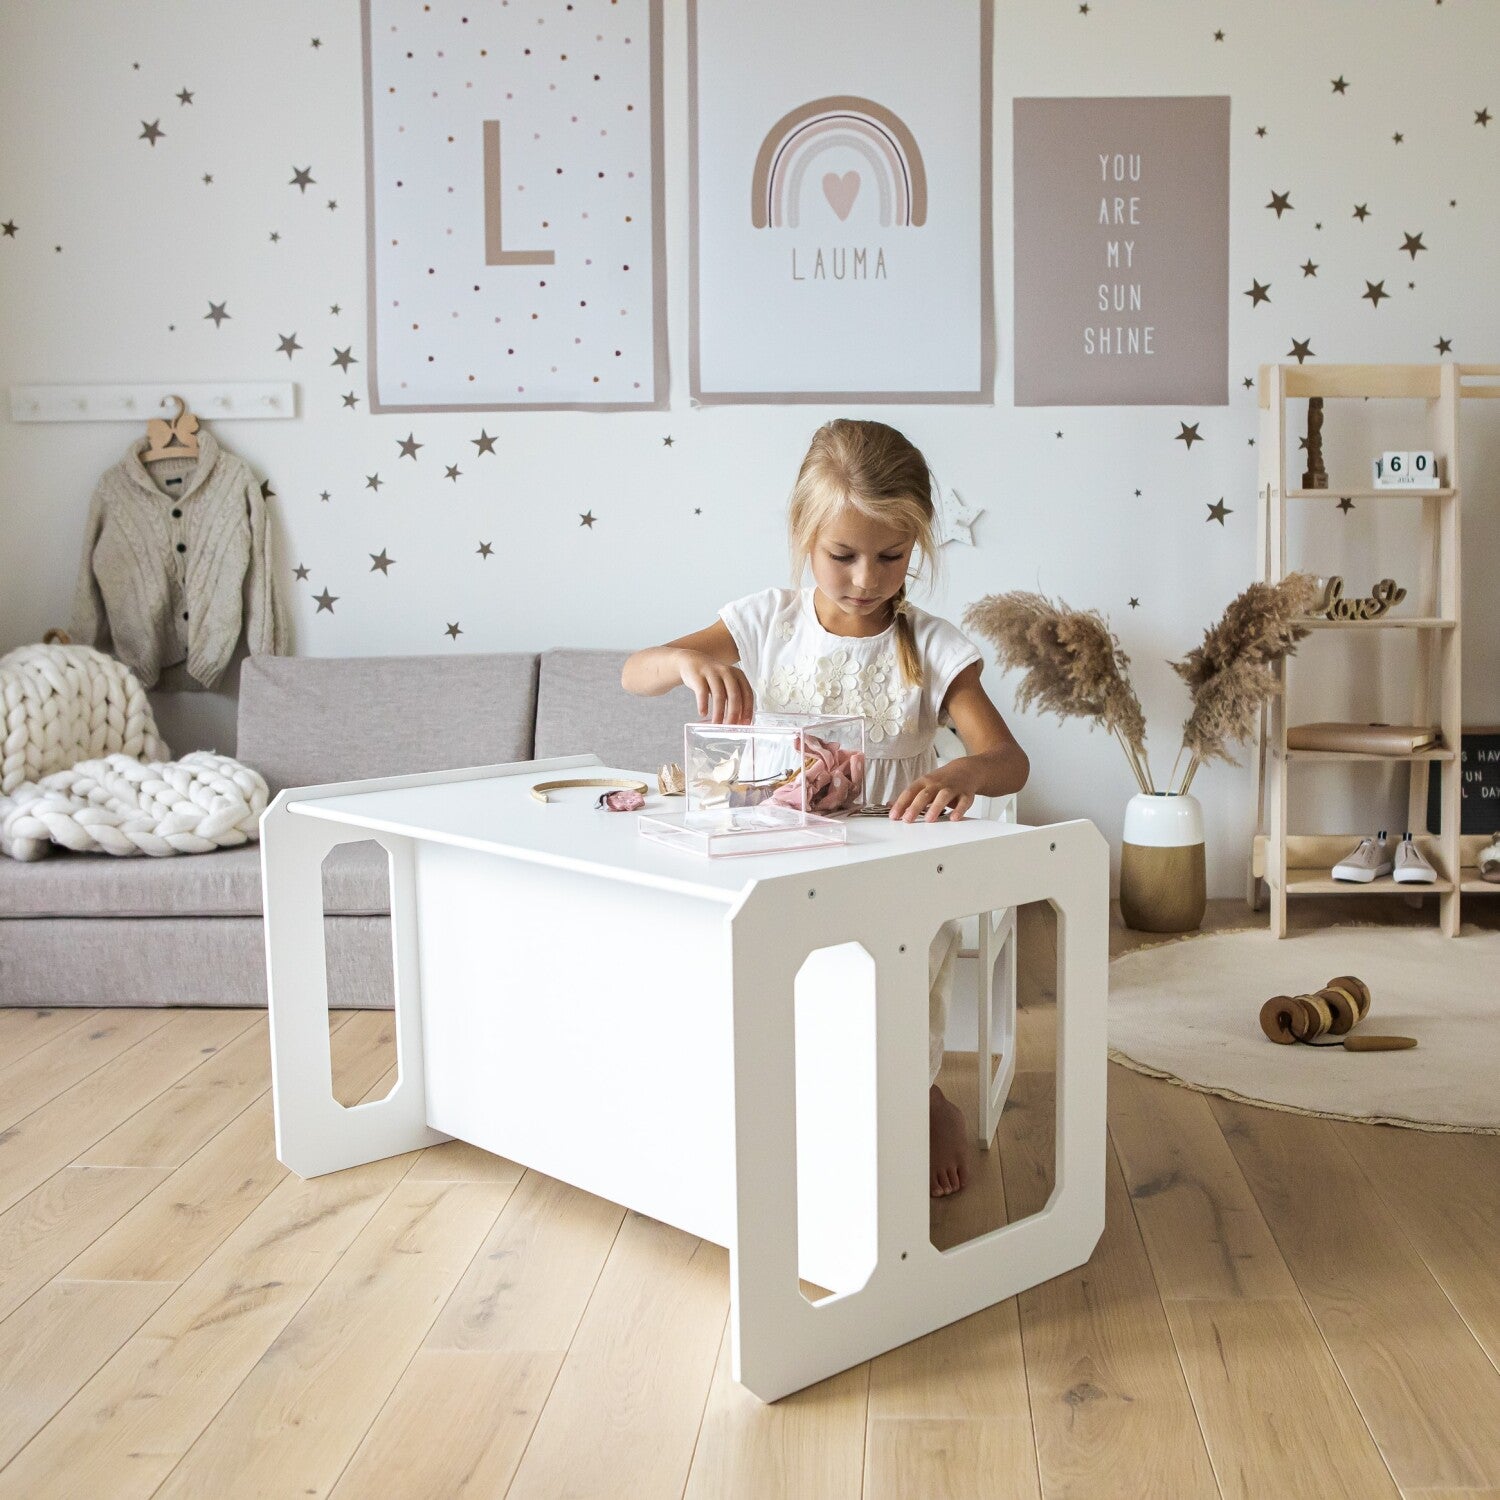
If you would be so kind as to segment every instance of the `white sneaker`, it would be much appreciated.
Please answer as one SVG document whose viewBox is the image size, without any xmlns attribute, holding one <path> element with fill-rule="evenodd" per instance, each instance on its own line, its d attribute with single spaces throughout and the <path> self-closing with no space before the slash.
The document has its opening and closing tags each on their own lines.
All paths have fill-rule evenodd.
<svg viewBox="0 0 1500 1500">
<path fill-rule="evenodd" d="M 1362 839 L 1357 848 L 1332 868 L 1332 878 L 1344 881 L 1368 883 L 1393 871 L 1393 861 L 1388 853 L 1387 832 L 1381 829 L 1376 837 Z"/>
<path fill-rule="evenodd" d="M 1393 880 L 1398 883 L 1416 883 L 1429 884 L 1436 881 L 1437 875 L 1434 868 L 1413 842 L 1412 835 L 1409 831 L 1395 851 Z"/>
</svg>

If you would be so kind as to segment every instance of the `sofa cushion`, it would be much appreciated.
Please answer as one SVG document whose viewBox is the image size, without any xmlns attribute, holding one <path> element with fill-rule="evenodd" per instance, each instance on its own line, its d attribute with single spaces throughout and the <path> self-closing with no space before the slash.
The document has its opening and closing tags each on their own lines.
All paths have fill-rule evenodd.
<svg viewBox="0 0 1500 1500">
<path fill-rule="evenodd" d="M 161 857 L 121 857 L 60 851 L 38 862 L 26 863 L 0 858 L 0 918 L 258 916 L 262 910 L 260 845 L 256 843 L 203 854 Z M 325 912 L 341 915 L 377 915 L 389 912 L 388 868 L 383 849 L 369 840 L 333 848 L 324 862 Z"/>
<path fill-rule="evenodd" d="M 630 652 L 607 650 L 554 649 L 541 653 L 537 693 L 535 752 L 537 759 L 595 752 L 607 766 L 654 773 L 662 763 L 683 761 L 683 724 L 698 720 L 695 699 L 684 686 L 657 697 L 641 697 L 626 692 L 620 682 L 622 667 Z"/>
<path fill-rule="evenodd" d="M 245 660 L 240 677 L 237 757 L 264 775 L 273 794 L 284 788 L 531 759 L 536 703 L 536 656 L 528 653 L 439 656 L 340 658 L 256 656 Z"/>
</svg>

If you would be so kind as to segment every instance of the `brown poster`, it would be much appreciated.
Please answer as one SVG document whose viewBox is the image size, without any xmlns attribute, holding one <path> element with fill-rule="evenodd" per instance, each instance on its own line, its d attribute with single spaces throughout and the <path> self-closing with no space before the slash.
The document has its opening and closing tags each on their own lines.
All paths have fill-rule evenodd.
<svg viewBox="0 0 1500 1500">
<path fill-rule="evenodd" d="M 1016 405 L 1211 405 L 1227 403 L 1229 97 L 1201 96 L 1126 98 L 1031 98 L 1014 100 L 1014 400 Z"/>
</svg>

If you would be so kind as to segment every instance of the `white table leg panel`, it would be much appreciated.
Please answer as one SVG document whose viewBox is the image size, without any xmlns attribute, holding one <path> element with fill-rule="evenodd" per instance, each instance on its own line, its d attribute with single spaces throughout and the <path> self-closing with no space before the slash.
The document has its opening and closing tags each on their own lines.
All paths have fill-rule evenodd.
<svg viewBox="0 0 1500 1500">
<path fill-rule="evenodd" d="M 1107 846 L 1092 825 L 1080 822 L 1028 830 L 998 843 L 919 853 L 838 871 L 838 880 L 782 878 L 755 886 L 734 916 L 737 1232 L 730 1250 L 734 1377 L 766 1401 L 775 1399 L 1084 1263 L 1104 1225 L 1107 936 Z M 1055 1191 L 1041 1212 L 941 1253 L 929 1241 L 926 1008 L 911 1001 L 925 987 L 927 942 L 944 918 L 1050 900 L 1058 922 L 1058 1031 Z M 832 938 L 861 943 L 876 963 L 877 1111 L 876 1265 L 864 1286 L 811 1305 L 798 1290 L 796 1221 L 790 1211 L 797 1164 L 791 979 L 807 950 Z"/>
</svg>

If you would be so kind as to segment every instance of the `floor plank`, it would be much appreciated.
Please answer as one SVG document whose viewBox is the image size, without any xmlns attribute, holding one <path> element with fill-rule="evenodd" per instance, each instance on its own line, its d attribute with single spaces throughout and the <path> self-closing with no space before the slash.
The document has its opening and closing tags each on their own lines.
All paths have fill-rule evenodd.
<svg viewBox="0 0 1500 1500">
<path fill-rule="evenodd" d="M 65 1032 L 93 1022 L 101 1013 L 88 1008 L 12 1009 L 0 1008 L 0 1057 L 5 1058 L 7 1067 Z"/>
<path fill-rule="evenodd" d="M 723 1250 L 632 1211 L 625 1219 L 510 1489 L 507 1500 L 580 1500 L 628 1495 L 638 1500 L 680 1496 L 687 1480 L 727 1312 L 727 1256 Z"/>
<path fill-rule="evenodd" d="M 143 1040 L 173 1022 L 182 1013 L 167 1010 L 99 1013 L 87 1027 L 66 1029 L 41 1046 L 0 1068 L 0 1131 L 43 1106 Z"/>
<path fill-rule="evenodd" d="M 529 1172 L 522 1177 L 468 1271 L 453 1292 L 335 1488 L 334 1500 L 423 1500 L 436 1495 L 500 1496 L 510 1484 L 624 1218 L 623 1209 L 540 1174 Z M 446 1436 L 440 1445 L 414 1439 L 440 1427 Z"/>
<path fill-rule="evenodd" d="M 1223 1495 L 1241 1500 L 1300 1491 L 1395 1497 L 1395 1485 L 1210 1109 L 1206 1096 L 1112 1066 L 1109 1106 L 1111 1132 L 1157 1286 Z M 1284 1378 L 1289 1364 L 1299 1372 L 1295 1383 Z"/>
<path fill-rule="evenodd" d="M 152 1027 L 147 1036 L 0 1133 L 0 1211 L 7 1208 L 56 1171 L 70 1164 L 83 1152 L 230 1041 L 255 1020 L 252 1012 L 208 1011 L 170 1011 L 164 1025 Z"/>
<path fill-rule="evenodd" d="M 1085 1500 L 1163 1494 L 1179 1500 L 1220 1494 L 1119 1168 L 1111 1149 L 1106 1174 L 1106 1227 L 1089 1263 L 1020 1294 L 1018 1301 L 1041 1488 L 1044 1497 L 1080 1496 Z M 1052 1177 L 1055 1097 L 1052 1076 L 1018 1072 L 999 1128 L 1007 1199 L 1012 1222 L 1042 1209 Z"/>
<path fill-rule="evenodd" d="M 1331 1128 L 1334 1122 L 1260 1109 L 1211 1096 L 1210 1104 L 1392 1475 L 1403 1491 L 1442 1487 L 1500 1485 L 1500 1376 Z"/>
<path fill-rule="evenodd" d="M 400 1182 L 318 1287 L 274 1340 L 155 1494 L 158 1500 L 228 1500 L 276 1493 L 294 1473 L 300 1493 L 328 1494 L 364 1435 L 372 1414 L 387 1398 L 513 1190 L 510 1182 Z"/>
<path fill-rule="evenodd" d="M 77 1279 L 158 1280 L 184 1282 L 288 1174 L 275 1156 L 272 1100 L 264 1091 L 246 1110 L 203 1144 L 189 1159 L 66 1267 L 65 1275 Z M 333 1054 L 348 1078 L 375 1087 L 385 1068 L 385 1039 L 390 1033 L 390 1013 L 366 1012 L 345 1020 L 331 1038 Z"/>
<path fill-rule="evenodd" d="M 1492 1362 L 1500 1368 L 1500 1278 L 1495 1251 L 1500 1244 L 1500 1137 L 1429 1132 L 1329 1122 L 1332 1134 L 1358 1163 L 1388 1210 Z"/>
</svg>

